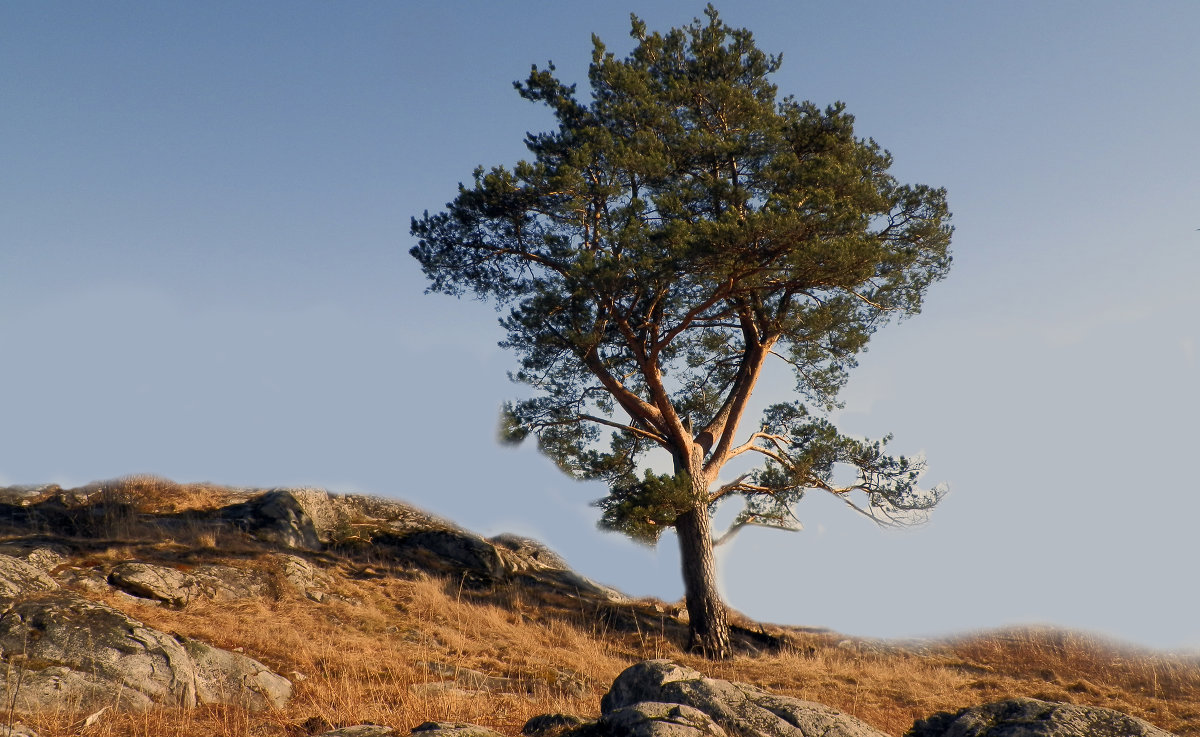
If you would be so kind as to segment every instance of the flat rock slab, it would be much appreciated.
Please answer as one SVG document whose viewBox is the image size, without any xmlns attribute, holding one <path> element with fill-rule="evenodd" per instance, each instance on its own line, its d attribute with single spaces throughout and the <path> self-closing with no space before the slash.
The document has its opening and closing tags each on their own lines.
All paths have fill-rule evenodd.
<svg viewBox="0 0 1200 737">
<path fill-rule="evenodd" d="M 956 713 L 941 713 L 916 723 L 905 737 L 1174 737 L 1171 734 L 1137 718 L 1107 708 L 1042 701 L 1029 698 L 1016 698 L 961 710 Z"/>
</svg>

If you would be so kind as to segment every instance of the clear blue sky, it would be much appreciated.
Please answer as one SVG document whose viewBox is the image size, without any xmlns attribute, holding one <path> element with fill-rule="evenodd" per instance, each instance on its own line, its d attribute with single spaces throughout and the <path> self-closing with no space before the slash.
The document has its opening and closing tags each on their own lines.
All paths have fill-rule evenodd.
<svg viewBox="0 0 1200 737">
<path fill-rule="evenodd" d="M 682 594 L 673 539 L 652 551 L 595 530 L 597 487 L 571 483 L 531 448 L 503 449 L 493 440 L 498 406 L 516 393 L 491 307 L 423 294 L 423 277 L 407 254 L 409 217 L 442 207 L 477 164 L 514 164 L 525 132 L 550 127 L 550 116 L 511 90 L 532 64 L 553 60 L 563 77 L 583 81 L 593 31 L 624 54 L 631 10 L 658 30 L 685 23 L 703 10 L 700 2 L 61 3 L 40 1 L 0 3 L 0 483 L 78 483 L 135 473 L 254 486 L 309 485 L 402 498 L 486 534 L 512 530 L 545 539 L 585 574 L 634 594 L 674 599 Z M 844 99 L 864 134 L 892 151 L 900 179 L 947 187 L 957 227 L 951 276 L 931 290 L 924 315 L 880 333 L 845 391 L 844 430 L 874 436 L 893 431 L 897 451 L 929 454 L 929 481 L 948 481 L 952 492 L 921 529 L 889 533 L 816 494 L 801 505 L 802 533 L 749 530 L 720 552 L 723 588 L 731 605 L 759 619 L 879 636 L 937 635 L 1011 624 L 1044 623 L 1085 629 L 1160 648 L 1200 648 L 1198 439 L 1200 422 L 1200 5 L 1194 2 L 824 3 L 751 0 L 722 9 L 727 22 L 752 29 L 762 49 L 784 54 L 780 91 L 823 104 Z M 764 386 L 776 398 L 791 384 L 781 379 Z"/>
</svg>

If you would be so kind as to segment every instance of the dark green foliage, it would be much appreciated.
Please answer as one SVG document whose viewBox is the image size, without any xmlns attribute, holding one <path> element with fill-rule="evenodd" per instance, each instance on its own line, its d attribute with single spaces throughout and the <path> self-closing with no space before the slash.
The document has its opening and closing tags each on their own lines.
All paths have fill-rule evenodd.
<svg viewBox="0 0 1200 737">
<path fill-rule="evenodd" d="M 790 526 L 792 506 L 807 489 L 825 489 L 880 520 L 903 520 L 936 504 L 940 491 L 922 492 L 914 485 L 923 463 L 886 455 L 883 443 L 846 438 L 819 415 L 837 407 L 837 395 L 873 332 L 893 319 L 918 314 L 927 287 L 947 274 L 951 228 L 944 190 L 900 183 L 888 173 L 892 157 L 872 140 L 855 137 L 852 118 L 840 103 L 823 108 L 779 95 L 768 79 L 782 61 L 757 49 L 749 32 L 726 26 L 710 6 L 704 19 L 660 35 L 633 18 L 634 51 L 619 60 L 595 38 L 587 99 L 555 77 L 553 66 L 534 70 L 515 88 L 524 98 L 547 105 L 557 120 L 557 129 L 526 136 L 532 160 L 476 172 L 444 211 L 413 219 L 412 234 L 420 241 L 411 251 L 430 280 L 429 291 L 475 296 L 504 308 L 505 346 L 521 358 L 513 379 L 531 388 L 531 397 L 506 405 L 502 436 L 517 441 L 533 433 L 543 451 L 574 478 L 604 480 L 610 487 L 601 525 L 653 540 L 684 504 L 714 507 L 724 498 L 741 495 L 747 505 L 740 522 Z M 765 361 L 779 359 L 794 367 L 800 402 L 770 407 L 756 432 L 737 438 L 738 424 Z M 647 451 L 664 448 L 693 485 L 684 499 L 674 476 L 640 475 Z M 760 454 L 765 465 L 730 482 L 716 481 L 727 461 L 747 451 Z M 836 486 L 837 468 L 855 468 L 857 480 Z"/>
<path fill-rule="evenodd" d="M 690 477 L 683 471 L 674 475 L 660 475 L 647 470 L 642 480 L 613 487 L 609 495 L 594 504 L 603 510 L 599 526 L 603 529 L 620 531 L 636 541 L 651 545 L 655 544 L 664 530 L 674 525 L 676 518 L 690 509 L 695 505 Z"/>
</svg>

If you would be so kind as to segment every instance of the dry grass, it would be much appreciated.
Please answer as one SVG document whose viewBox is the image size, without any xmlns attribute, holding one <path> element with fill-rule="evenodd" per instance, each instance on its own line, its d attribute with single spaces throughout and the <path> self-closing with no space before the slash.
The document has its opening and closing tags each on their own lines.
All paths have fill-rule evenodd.
<svg viewBox="0 0 1200 737">
<path fill-rule="evenodd" d="M 140 514 L 165 515 L 194 511 L 212 511 L 244 498 L 248 495 L 246 491 L 209 483 L 179 483 L 150 474 L 138 474 L 107 481 L 90 484 L 71 491 L 87 495 L 90 503 L 123 505 Z"/>
<path fill-rule="evenodd" d="M 856 716 L 891 735 L 902 735 L 915 720 L 931 714 L 1018 695 L 1109 707 L 1137 716 L 1179 735 L 1200 735 L 1200 660 L 1126 648 L 1083 635 L 1049 630 L 995 632 L 911 649 L 876 643 L 847 643 L 836 634 L 776 628 L 789 644 L 780 651 L 712 663 L 679 651 L 679 624 L 664 614 L 656 627 L 652 618 L 616 620 L 567 601 L 555 606 L 514 584 L 473 591 L 455 581 L 332 555 L 321 562 L 334 577 L 333 596 L 318 604 L 283 590 L 276 598 L 229 603 L 193 602 L 181 611 L 147 604 L 113 593 L 106 602 L 155 627 L 246 652 L 296 682 L 293 700 L 281 711 L 255 715 L 238 708 L 162 709 L 140 714 L 105 714 L 91 727 L 80 729 L 81 714 L 43 714 L 22 719 L 46 737 L 84 734 L 105 737 L 132 735 L 295 736 L 358 723 L 386 724 L 405 731 L 426 720 L 474 722 L 514 736 L 533 715 L 557 712 L 596 716 L 600 698 L 618 672 L 639 659 L 667 656 L 716 677 L 748 682 L 777 692 L 827 704 Z M 199 487 L 181 486 L 183 497 L 175 501 L 170 483 L 138 476 L 122 493 L 133 507 L 179 510 L 212 508 Z M 444 690 L 446 665 L 469 668 L 506 681 L 480 692 Z M 116 544 L 97 555 L 109 561 L 179 545 L 147 540 Z M 232 555 L 215 540 L 205 555 L 245 566 L 249 548 Z M 643 602 L 641 611 L 657 611 L 651 602 Z"/>
</svg>

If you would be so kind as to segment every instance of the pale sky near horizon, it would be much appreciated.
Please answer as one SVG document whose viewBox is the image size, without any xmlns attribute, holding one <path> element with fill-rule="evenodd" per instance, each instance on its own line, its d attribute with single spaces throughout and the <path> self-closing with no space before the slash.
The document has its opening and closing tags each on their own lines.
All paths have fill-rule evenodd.
<svg viewBox="0 0 1200 737">
<path fill-rule="evenodd" d="M 674 539 L 651 550 L 594 529 L 601 488 L 570 482 L 530 447 L 504 449 L 494 441 L 498 407 L 517 394 L 491 306 L 428 294 L 410 249 L 409 217 L 444 206 L 476 165 L 511 164 L 524 156 L 523 134 L 552 126 L 550 113 L 517 97 L 510 84 L 549 59 L 583 90 L 593 31 L 619 54 L 627 53 L 630 10 L 661 31 L 701 15 L 703 2 L 70 3 L 33 1 L 0 3 L 0 484 L 79 483 L 136 473 L 247 486 L 307 485 L 403 499 L 487 535 L 510 530 L 543 539 L 586 575 L 635 595 L 682 596 Z M 893 434 L 897 452 L 928 454 L 930 480 L 952 488 L 927 525 L 902 532 L 882 530 L 815 492 L 797 508 L 804 532 L 745 531 L 718 556 L 728 604 L 758 619 L 881 637 L 936 636 L 1007 625 L 1042 624 L 1078 628 L 1157 648 L 1200 650 L 1198 563 L 1200 350 L 1200 4 L 1189 2 L 829 3 L 746 0 L 720 9 L 727 23 L 752 29 L 761 49 L 783 55 L 779 92 L 823 104 L 844 100 L 859 132 L 892 151 L 900 180 L 947 187 L 956 230 L 951 276 L 930 289 L 924 314 L 878 334 L 847 387 L 837 421 L 847 433 Z M 761 389 L 760 405 L 786 394 L 791 382 L 777 375 Z"/>
</svg>

